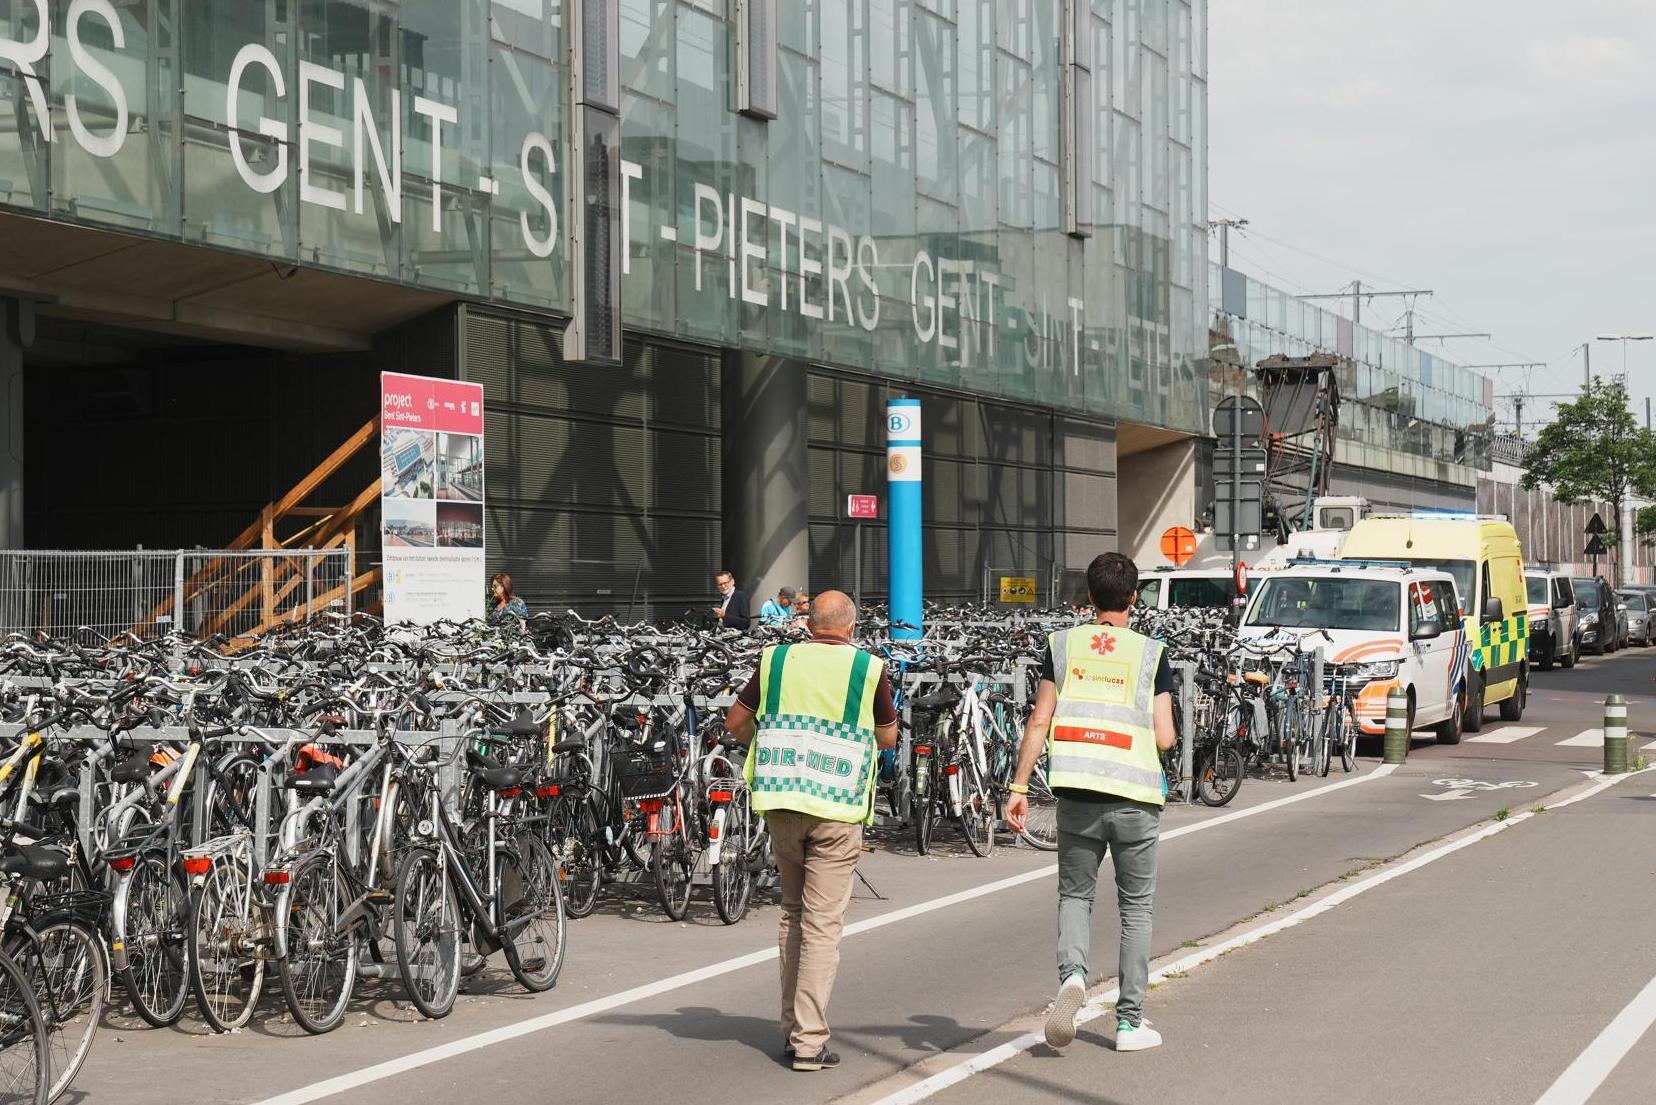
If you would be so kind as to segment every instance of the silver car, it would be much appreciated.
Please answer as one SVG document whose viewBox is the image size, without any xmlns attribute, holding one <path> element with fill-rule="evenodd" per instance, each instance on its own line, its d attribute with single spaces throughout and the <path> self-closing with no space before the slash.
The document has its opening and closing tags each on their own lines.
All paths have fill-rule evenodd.
<svg viewBox="0 0 1656 1105">
<path fill-rule="evenodd" d="M 1648 646 L 1651 640 L 1650 613 L 1648 602 L 1649 596 L 1647 591 L 1628 589 L 1617 592 L 1617 597 L 1626 612 L 1628 626 L 1627 631 L 1627 640 L 1630 645 Z"/>
</svg>

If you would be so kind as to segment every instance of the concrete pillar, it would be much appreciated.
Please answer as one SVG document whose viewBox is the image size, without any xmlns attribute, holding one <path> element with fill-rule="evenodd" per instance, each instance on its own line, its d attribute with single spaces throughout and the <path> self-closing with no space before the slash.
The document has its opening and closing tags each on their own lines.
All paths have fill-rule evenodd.
<svg viewBox="0 0 1656 1105">
<path fill-rule="evenodd" d="M 1195 439 L 1185 439 L 1164 444 L 1127 455 L 1118 455 L 1117 466 L 1119 548 L 1139 565 L 1141 571 L 1168 563 L 1160 550 L 1160 535 L 1170 526 L 1179 525 L 1189 527 L 1194 524 L 1196 509 L 1195 466 Z"/>
<path fill-rule="evenodd" d="M 804 362 L 729 349 L 724 353 L 722 383 L 723 565 L 735 574 L 739 587 L 751 594 L 755 618 L 761 605 L 782 586 L 809 587 L 807 408 L 807 370 Z M 832 580 L 824 584 L 849 590 L 850 581 Z"/>
<path fill-rule="evenodd" d="M 0 548 L 24 548 L 24 381 L 23 350 L 34 342 L 34 305 L 32 301 L 0 298 Z"/>
</svg>

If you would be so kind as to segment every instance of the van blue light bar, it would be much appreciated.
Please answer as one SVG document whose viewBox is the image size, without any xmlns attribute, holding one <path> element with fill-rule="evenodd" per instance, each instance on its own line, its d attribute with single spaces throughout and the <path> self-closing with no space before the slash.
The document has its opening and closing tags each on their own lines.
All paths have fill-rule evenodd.
<svg viewBox="0 0 1656 1105">
<path fill-rule="evenodd" d="M 1303 554 L 1290 559 L 1290 566 L 1370 567 L 1392 568 L 1402 570 L 1408 570 L 1417 567 L 1410 561 L 1357 558 L 1328 559 Z"/>
</svg>

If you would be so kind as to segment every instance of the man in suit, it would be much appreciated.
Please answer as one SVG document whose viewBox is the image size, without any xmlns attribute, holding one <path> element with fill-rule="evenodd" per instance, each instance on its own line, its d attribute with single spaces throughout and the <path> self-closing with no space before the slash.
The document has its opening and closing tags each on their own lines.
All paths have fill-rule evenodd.
<svg viewBox="0 0 1656 1105">
<path fill-rule="evenodd" d="M 733 574 L 727 570 L 721 569 L 716 575 L 716 585 L 721 598 L 720 604 L 713 607 L 711 613 L 722 627 L 745 632 L 750 628 L 751 610 L 750 598 L 747 593 L 737 589 Z"/>
</svg>

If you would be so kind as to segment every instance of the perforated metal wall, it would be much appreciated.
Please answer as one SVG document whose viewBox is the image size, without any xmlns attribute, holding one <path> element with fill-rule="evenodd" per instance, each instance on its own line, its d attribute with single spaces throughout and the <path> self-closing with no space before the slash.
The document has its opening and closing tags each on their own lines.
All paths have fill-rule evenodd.
<svg viewBox="0 0 1656 1105">
<path fill-rule="evenodd" d="M 532 609 L 574 610 L 638 618 L 671 615 L 706 604 L 720 548 L 720 363 L 715 353 L 627 340 L 620 369 L 564 363 L 557 323 L 467 307 L 463 315 L 462 341 L 464 377 L 484 384 L 488 412 L 486 468 L 489 570 L 507 570 Z"/>
<path fill-rule="evenodd" d="M 843 519 L 845 496 L 851 493 L 885 494 L 883 411 L 888 396 L 905 395 L 922 398 L 926 446 L 924 476 L 925 586 L 928 600 L 961 601 L 981 598 L 985 569 L 1015 569 L 1038 577 L 1044 598 L 1053 569 L 1116 547 L 1115 432 L 1111 425 L 973 397 L 913 387 L 886 386 L 875 380 L 814 370 L 808 382 L 809 405 L 811 584 L 817 589 L 854 586 L 853 526 Z M 885 533 L 882 523 L 863 526 L 864 598 L 884 599 Z"/>
</svg>

